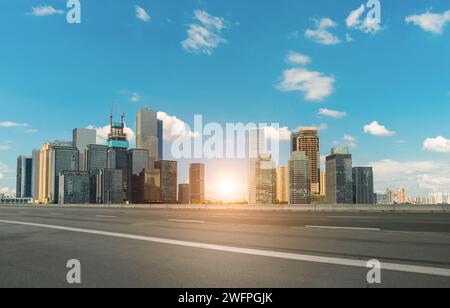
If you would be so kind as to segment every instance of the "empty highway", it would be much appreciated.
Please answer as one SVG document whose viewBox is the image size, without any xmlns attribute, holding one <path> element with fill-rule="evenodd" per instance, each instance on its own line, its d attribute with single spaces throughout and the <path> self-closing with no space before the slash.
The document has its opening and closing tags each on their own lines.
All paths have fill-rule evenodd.
<svg viewBox="0 0 450 308">
<path fill-rule="evenodd" d="M 450 287 L 450 214 L 437 213 L 433 214 L 324 212 L 316 213 L 280 211 L 148 209 L 56 207 L 12 207 L 0 207 L 0 287 L 121 287 L 230 288 L 339 287 Z M 81 261 L 81 285 L 69 285 L 66 280 L 66 262 L 73 259 Z M 368 284 L 366 263 L 374 258 L 382 263 L 381 284 Z"/>
</svg>

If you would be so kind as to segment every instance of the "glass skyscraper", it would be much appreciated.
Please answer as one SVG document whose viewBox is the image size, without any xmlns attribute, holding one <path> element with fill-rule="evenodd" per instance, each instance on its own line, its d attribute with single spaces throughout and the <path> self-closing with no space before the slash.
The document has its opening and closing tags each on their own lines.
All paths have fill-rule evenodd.
<svg viewBox="0 0 450 308">
<path fill-rule="evenodd" d="M 201 163 L 194 163 L 190 165 L 189 175 L 190 183 L 190 204 L 199 204 L 204 203 L 205 199 L 205 165 Z"/>
<path fill-rule="evenodd" d="M 108 165 L 108 147 L 104 145 L 99 145 L 91 144 L 86 147 L 85 152 L 86 170 L 89 174 L 90 182 L 90 203 L 97 203 L 97 174 L 99 170 L 107 169 Z"/>
<path fill-rule="evenodd" d="M 353 204 L 375 204 L 377 200 L 374 200 L 374 182 L 373 171 L 372 167 L 353 167 Z"/>
<path fill-rule="evenodd" d="M 144 149 L 148 150 L 150 159 L 152 162 L 162 159 L 163 143 L 163 125 L 162 121 L 159 121 L 157 117 L 157 111 L 152 110 L 145 108 L 138 111 L 136 119 L 136 147 L 140 149 Z"/>
<path fill-rule="evenodd" d="M 85 152 L 87 146 L 92 144 L 92 145 L 96 144 L 96 129 L 77 128 L 73 130 L 73 147 L 77 148 L 80 154 L 80 170 L 82 171 L 86 171 Z"/>
<path fill-rule="evenodd" d="M 177 204 L 177 161 L 166 161 L 162 160 L 155 163 L 155 168 L 160 170 L 161 176 L 161 202 L 168 204 Z"/>
<path fill-rule="evenodd" d="M 97 176 L 97 186 L 96 190 L 97 198 L 97 203 L 102 204 L 123 204 L 123 174 L 121 170 L 107 169 L 103 169 L 98 171 Z"/>
<path fill-rule="evenodd" d="M 153 166 L 150 165 L 150 159 L 148 150 L 144 149 L 132 149 L 128 151 L 128 168 L 127 172 L 128 186 L 128 201 L 131 203 L 137 203 L 137 198 L 135 190 L 133 186 L 138 185 L 139 179 L 138 179 L 142 172 L 146 170 L 153 169 Z"/>
<path fill-rule="evenodd" d="M 326 198 L 328 204 L 353 204 L 353 184 L 352 161 L 352 156 L 346 147 L 336 147 L 332 149 L 332 154 L 326 158 Z"/>
<path fill-rule="evenodd" d="M 90 201 L 90 178 L 88 172 L 78 171 L 64 171 L 60 172 L 59 181 L 59 194 L 58 203 L 62 205 L 67 204 L 88 204 Z"/>
<path fill-rule="evenodd" d="M 17 173 L 16 182 L 17 180 L 16 187 L 16 197 L 21 198 L 32 198 L 32 178 L 33 172 L 32 174 L 33 161 L 31 156 L 19 156 L 17 159 Z"/>
<path fill-rule="evenodd" d="M 51 163 L 50 186 L 50 203 L 58 203 L 59 193 L 59 177 L 61 172 L 66 171 L 79 171 L 79 153 L 77 148 L 71 147 L 63 147 L 57 146 L 52 148 L 50 161 Z"/>
<path fill-rule="evenodd" d="M 289 204 L 295 205 L 304 204 L 310 204 L 311 200 L 311 186 L 310 173 L 311 169 L 309 160 L 305 153 L 306 152 L 298 151 L 292 153 L 291 157 L 288 164 L 289 168 Z"/>
<path fill-rule="evenodd" d="M 256 204 L 275 204 L 276 200 L 276 188 L 275 190 L 276 175 L 274 163 L 270 155 L 260 155 L 259 159 L 256 160 L 255 171 L 255 176 L 256 200 Z"/>
</svg>

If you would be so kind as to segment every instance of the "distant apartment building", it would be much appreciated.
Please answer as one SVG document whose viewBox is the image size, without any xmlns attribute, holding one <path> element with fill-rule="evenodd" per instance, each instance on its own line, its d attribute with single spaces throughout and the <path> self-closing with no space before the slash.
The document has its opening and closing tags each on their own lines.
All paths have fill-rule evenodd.
<svg viewBox="0 0 450 308">
<path fill-rule="evenodd" d="M 161 201 L 166 204 L 177 204 L 177 162 L 175 161 L 162 160 L 155 162 L 155 169 L 160 169 L 161 181 Z"/>
<path fill-rule="evenodd" d="M 31 198 L 33 193 L 32 189 L 33 173 L 33 160 L 31 156 L 24 156 L 22 155 L 17 158 L 16 192 L 16 198 Z"/>
<path fill-rule="evenodd" d="M 59 194 L 58 203 L 62 205 L 67 204 L 90 204 L 90 180 L 89 173 L 84 171 L 61 171 L 59 177 Z"/>
<path fill-rule="evenodd" d="M 284 166 L 276 168 L 276 202 L 280 204 L 285 204 L 289 202 L 289 169 L 287 166 Z"/>
<path fill-rule="evenodd" d="M 40 150 L 33 150 L 32 153 L 32 194 L 33 202 L 34 202 L 38 201 L 39 197 L 39 174 L 40 154 Z"/>
<path fill-rule="evenodd" d="M 311 192 L 316 195 L 320 194 L 320 140 L 317 128 L 312 127 L 310 128 L 302 128 L 299 133 L 297 140 L 297 145 L 295 151 L 301 151 L 305 153 L 308 158 L 310 162 L 310 168 Z"/>
<path fill-rule="evenodd" d="M 190 193 L 190 204 L 200 204 L 205 202 L 205 165 L 200 163 L 194 163 L 190 165 L 189 175 Z"/>
<path fill-rule="evenodd" d="M 396 202 L 398 204 L 406 204 L 407 202 L 406 188 L 400 187 L 397 189 Z"/>
<path fill-rule="evenodd" d="M 374 184 L 373 171 L 372 167 L 355 167 L 352 169 L 353 179 L 353 204 L 376 204 L 376 198 L 374 201 Z"/>
<path fill-rule="evenodd" d="M 328 204 L 353 204 L 353 184 L 352 161 L 352 156 L 346 147 L 336 147 L 332 149 L 331 155 L 326 158 L 326 196 Z"/>
<path fill-rule="evenodd" d="M 189 184 L 179 184 L 178 189 L 178 203 L 180 204 L 184 204 L 186 205 L 190 203 L 190 189 Z"/>
<path fill-rule="evenodd" d="M 288 165 L 289 171 L 289 204 L 296 205 L 307 204 L 311 204 L 311 183 L 310 174 L 311 170 L 310 166 L 310 162 L 305 152 L 302 151 L 292 152 Z"/>
<path fill-rule="evenodd" d="M 389 204 L 394 204 L 395 202 L 395 195 L 394 191 L 390 188 L 388 187 L 386 191 L 386 203 Z"/>
</svg>

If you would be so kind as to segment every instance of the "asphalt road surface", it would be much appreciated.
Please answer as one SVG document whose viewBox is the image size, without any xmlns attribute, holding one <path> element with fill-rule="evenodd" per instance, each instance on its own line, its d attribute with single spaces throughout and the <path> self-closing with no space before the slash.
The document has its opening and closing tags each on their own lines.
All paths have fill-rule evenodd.
<svg viewBox="0 0 450 308">
<path fill-rule="evenodd" d="M 0 287 L 153 287 L 214 288 L 355 287 L 450 287 L 450 214 L 350 213 L 318 213 L 228 210 L 123 209 L 101 208 L 43 208 L 19 207 L 0 207 Z M 67 262 L 73 258 L 81 262 L 81 285 L 67 284 Z M 381 262 L 381 284 L 368 284 L 366 276 L 369 270 L 365 264 L 373 258 Z"/>
</svg>

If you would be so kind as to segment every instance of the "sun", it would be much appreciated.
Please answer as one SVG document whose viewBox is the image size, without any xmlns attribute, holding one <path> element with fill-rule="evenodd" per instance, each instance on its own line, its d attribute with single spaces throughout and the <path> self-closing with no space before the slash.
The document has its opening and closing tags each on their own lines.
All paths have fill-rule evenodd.
<svg viewBox="0 0 450 308">
<path fill-rule="evenodd" d="M 220 181 L 218 187 L 218 191 L 221 197 L 225 200 L 229 200 L 235 198 L 234 194 L 236 193 L 236 185 L 235 181 L 229 178 Z"/>
</svg>

